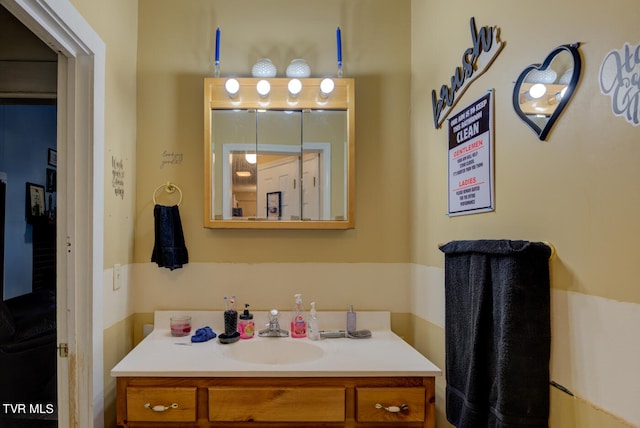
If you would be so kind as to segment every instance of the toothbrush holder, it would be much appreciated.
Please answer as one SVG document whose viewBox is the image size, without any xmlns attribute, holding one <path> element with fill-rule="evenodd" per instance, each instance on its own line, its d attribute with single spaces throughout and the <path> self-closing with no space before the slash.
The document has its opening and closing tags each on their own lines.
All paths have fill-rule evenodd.
<svg viewBox="0 0 640 428">
<path fill-rule="evenodd" d="M 234 310 L 224 310 L 224 323 L 225 335 L 230 336 L 234 335 L 237 331 L 238 317 L 238 312 Z"/>
</svg>

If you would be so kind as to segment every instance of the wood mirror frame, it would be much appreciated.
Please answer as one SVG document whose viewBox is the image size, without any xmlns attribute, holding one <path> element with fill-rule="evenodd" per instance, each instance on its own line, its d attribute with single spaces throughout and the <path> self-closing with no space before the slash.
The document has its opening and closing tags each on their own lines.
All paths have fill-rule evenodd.
<svg viewBox="0 0 640 428">
<path fill-rule="evenodd" d="M 333 77 L 334 89 L 328 96 L 321 93 L 322 78 L 301 78 L 302 90 L 295 98 L 289 92 L 288 85 L 292 78 L 206 78 L 204 84 L 204 227 L 216 229 L 351 229 L 355 227 L 355 95 L 354 79 Z M 340 150 L 335 148 L 331 151 L 334 156 L 344 152 L 340 166 L 331 170 L 345 171 L 340 191 L 344 193 L 340 198 L 339 209 L 319 218 L 306 218 L 302 215 L 303 203 L 301 189 L 299 199 L 300 215 L 280 216 L 279 206 L 277 218 L 268 214 L 269 202 L 266 207 L 258 207 L 258 194 L 256 190 L 255 214 L 235 216 L 241 211 L 235 211 L 230 215 L 235 198 L 231 183 L 232 179 L 231 158 L 224 162 L 223 152 L 227 157 L 230 152 L 225 146 L 238 146 L 237 141 L 215 141 L 214 119 L 213 112 L 247 112 L 260 115 L 264 112 L 292 112 L 300 114 L 300 147 L 297 162 L 301 164 L 307 142 L 303 140 L 302 123 L 304 115 L 326 112 L 344 112 L 346 124 Z M 260 96 L 255 89 L 261 79 L 271 84 L 268 96 Z M 237 82 L 238 91 L 231 96 L 224 86 L 231 79 Z M 255 152 L 260 154 L 258 126 L 256 122 L 255 137 Z M 302 179 L 302 166 L 299 170 L 300 189 L 305 188 Z M 280 193 L 272 188 L 267 191 L 266 196 Z M 229 177 L 223 180 L 222 175 L 223 170 Z M 331 192 L 331 187 L 327 186 L 325 192 Z M 222 187 L 226 180 L 228 190 Z"/>
</svg>

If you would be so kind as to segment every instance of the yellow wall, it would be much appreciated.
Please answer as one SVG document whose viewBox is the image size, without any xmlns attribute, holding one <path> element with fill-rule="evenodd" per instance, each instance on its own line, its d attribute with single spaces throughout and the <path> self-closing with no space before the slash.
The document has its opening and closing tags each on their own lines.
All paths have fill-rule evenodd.
<svg viewBox="0 0 640 428">
<path fill-rule="evenodd" d="M 552 387 L 552 428 L 626 427 L 620 418 L 640 425 L 637 390 L 624 386 L 637 383 L 637 368 L 626 355 L 638 356 L 637 335 L 633 327 L 640 316 L 640 290 L 637 286 L 637 239 L 640 234 L 637 212 L 640 207 L 635 173 L 640 160 L 639 129 L 612 115 L 610 98 L 600 93 L 598 82 L 599 67 L 608 51 L 622 48 L 625 42 L 638 45 L 636 2 L 631 0 L 609 3 L 593 0 L 577 3 L 544 0 L 526 8 L 522 3 L 491 0 L 481 3 L 465 0 L 456 3 L 454 9 L 447 2 L 413 0 L 412 5 L 412 97 L 411 140 L 412 188 L 411 260 L 418 265 L 441 271 L 445 259 L 436 245 L 456 239 L 502 238 L 552 241 L 558 252 L 552 263 L 552 378 L 576 393 L 576 400 Z M 447 218 L 447 123 L 440 129 L 434 129 L 431 91 L 448 84 L 466 49 L 472 46 L 469 22 L 475 16 L 477 26 L 498 26 L 505 47 L 485 74 L 475 81 L 462 97 L 454 113 L 493 88 L 495 96 L 495 212 Z M 510 101 L 515 80 L 527 65 L 540 62 L 558 45 L 580 42 L 584 68 L 578 90 L 546 141 L 542 142 L 515 114 Z M 415 336 L 441 337 L 442 324 L 417 322 Z M 443 354 L 444 338 L 416 344 L 429 357 Z M 616 392 L 623 387 L 627 393 Z"/>
<path fill-rule="evenodd" d="M 408 171 L 406 167 L 409 133 L 410 1 L 360 1 L 333 0 L 316 3 L 276 0 L 267 2 L 254 0 L 226 1 L 192 0 L 186 2 L 143 0 L 140 4 L 138 64 L 138 159 L 137 186 L 138 190 L 134 261 L 138 263 L 148 262 L 153 245 L 152 193 L 156 187 L 169 180 L 179 185 L 185 195 L 180 211 L 191 262 L 404 262 L 408 261 Z M 212 74 L 216 26 L 221 28 L 221 75 L 249 75 L 253 63 L 262 57 L 270 57 L 282 76 L 290 60 L 299 56 L 307 59 L 314 76 L 336 74 L 336 28 L 342 25 L 343 51 L 346 75 L 357 78 L 356 88 L 357 182 L 361 189 L 372 189 L 356 193 L 356 231 L 232 231 L 203 229 L 203 78 Z M 163 151 L 183 154 L 182 164 L 162 166 Z"/>
<path fill-rule="evenodd" d="M 91 0 L 71 0 L 71 2 L 106 44 L 105 94 L 105 148 L 104 159 L 105 181 L 105 227 L 104 260 L 105 267 L 111 267 L 115 264 L 125 265 L 132 262 L 136 191 L 136 95 L 137 79 L 136 72 L 137 54 L 138 12 L 137 1 L 125 0 L 117 0 L 106 2 Z M 114 169 L 114 161 L 117 165 Z"/>
<path fill-rule="evenodd" d="M 552 241 L 560 254 L 553 264 L 554 287 L 640 304 L 640 295 L 635 280 L 636 239 L 640 234 L 640 226 L 635 213 L 639 206 L 635 188 L 638 182 L 629 173 L 635 169 L 640 157 L 637 141 L 639 129 L 612 115 L 610 98 L 601 94 L 598 85 L 599 66 L 610 49 L 621 49 L 625 42 L 637 45 L 636 18 L 627 12 L 637 5 L 631 0 L 616 3 L 615 8 L 595 0 L 580 5 L 549 3 L 549 8 L 539 6 L 525 11 L 515 2 L 458 3 L 464 14 L 444 13 L 441 3 L 414 1 L 413 72 L 415 79 L 413 88 L 412 149 L 414 165 L 412 182 L 420 184 L 413 191 L 420 220 L 412 225 L 422 239 L 413 239 L 412 259 L 419 263 L 435 266 L 442 264 L 443 258 L 436 246 L 437 242 L 485 237 L 516 237 L 524 239 Z M 473 84 L 461 100 L 460 107 L 470 102 L 491 88 L 495 88 L 495 169 L 496 209 L 495 213 L 453 218 L 447 218 L 446 128 L 437 131 L 432 125 L 431 91 L 450 81 L 454 68 L 460 65 L 462 52 L 471 46 L 469 20 L 473 15 L 478 26 L 498 26 L 506 46 L 488 71 Z M 582 41 L 583 71 L 578 90 L 546 142 L 542 142 L 516 117 L 511 104 L 512 84 L 527 65 L 540 62 L 558 45 Z M 542 32 L 530 25 L 542 20 L 554 31 Z M 604 23 L 612 23 L 602 31 Z"/>
</svg>

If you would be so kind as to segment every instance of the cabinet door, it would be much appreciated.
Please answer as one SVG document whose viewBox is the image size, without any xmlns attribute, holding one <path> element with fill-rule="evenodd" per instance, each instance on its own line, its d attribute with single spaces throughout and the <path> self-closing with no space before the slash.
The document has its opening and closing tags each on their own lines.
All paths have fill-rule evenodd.
<svg viewBox="0 0 640 428">
<path fill-rule="evenodd" d="M 426 393 L 425 388 L 415 387 L 401 387 L 399 388 L 356 388 L 356 420 L 359 422 L 423 422 L 425 418 Z"/>
<path fill-rule="evenodd" d="M 209 421 L 228 422 L 250 421 L 257 422 L 343 422 L 345 418 L 345 388 L 341 387 L 212 387 L 208 389 L 209 395 Z"/>
<path fill-rule="evenodd" d="M 127 419 L 131 422 L 196 422 L 197 387 L 127 387 L 126 391 L 127 413 Z"/>
</svg>

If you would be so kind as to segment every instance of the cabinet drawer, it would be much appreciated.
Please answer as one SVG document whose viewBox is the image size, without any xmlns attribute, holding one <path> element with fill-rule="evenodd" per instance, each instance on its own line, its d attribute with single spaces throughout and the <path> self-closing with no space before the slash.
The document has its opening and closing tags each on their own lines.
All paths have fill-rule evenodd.
<svg viewBox="0 0 640 428">
<path fill-rule="evenodd" d="M 356 420 L 359 422 L 423 422 L 425 418 L 426 392 L 424 387 L 401 387 L 399 388 L 356 388 Z M 385 409 L 392 406 L 399 407 L 403 405 L 407 405 L 403 410 L 396 412 L 389 411 Z"/>
<path fill-rule="evenodd" d="M 196 422 L 197 387 L 126 387 L 127 421 L 156 422 Z"/>
<path fill-rule="evenodd" d="M 266 422 L 341 422 L 345 420 L 345 387 L 210 387 L 208 391 L 208 412 L 210 421 L 225 421 L 230 422 L 243 421 Z"/>
</svg>

